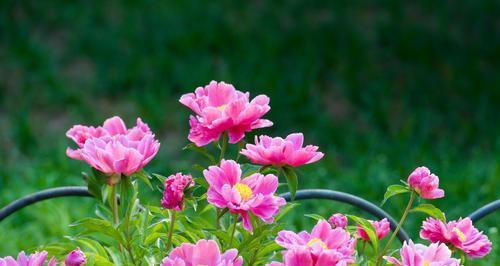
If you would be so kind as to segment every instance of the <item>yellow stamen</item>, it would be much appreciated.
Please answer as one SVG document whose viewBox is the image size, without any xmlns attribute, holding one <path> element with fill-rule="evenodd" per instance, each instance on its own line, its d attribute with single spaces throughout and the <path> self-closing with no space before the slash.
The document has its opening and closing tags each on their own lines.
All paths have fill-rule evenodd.
<svg viewBox="0 0 500 266">
<path fill-rule="evenodd" d="M 217 107 L 217 109 L 221 110 L 219 111 L 224 111 L 226 109 L 227 105 L 225 104 L 220 106 Z"/>
<path fill-rule="evenodd" d="M 457 234 L 461 242 L 463 242 L 467 239 L 466 238 L 465 234 L 456 227 L 453 227 L 452 230 L 454 232 Z"/>
<path fill-rule="evenodd" d="M 313 238 L 306 244 L 310 247 L 314 246 L 317 243 L 319 243 L 324 250 L 328 249 L 328 247 L 321 239 L 317 238 Z"/>
<path fill-rule="evenodd" d="M 238 183 L 234 185 L 234 187 L 239 193 L 243 201 L 246 201 L 253 197 L 253 192 L 251 188 L 248 185 L 240 183 Z"/>
<path fill-rule="evenodd" d="M 423 265 L 424 266 L 430 266 L 430 263 L 428 261 L 424 260 Z"/>
</svg>

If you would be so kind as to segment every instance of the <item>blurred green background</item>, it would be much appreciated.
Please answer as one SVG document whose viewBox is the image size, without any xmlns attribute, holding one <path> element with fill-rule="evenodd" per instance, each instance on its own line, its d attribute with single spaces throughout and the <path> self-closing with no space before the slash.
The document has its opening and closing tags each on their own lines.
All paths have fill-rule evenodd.
<svg viewBox="0 0 500 266">
<path fill-rule="evenodd" d="M 65 148 L 71 144 L 64 134 L 75 123 L 99 125 L 107 117 L 120 114 L 130 126 L 138 115 L 150 125 L 162 144 L 159 154 L 147 169 L 164 174 L 189 169 L 193 156 L 180 149 L 187 143 L 189 111 L 178 103 L 178 97 L 214 79 L 232 83 L 240 90 L 270 95 L 272 109 L 266 117 L 274 121 L 275 126 L 255 133 L 284 136 L 293 132 L 305 132 L 306 143 L 317 144 L 327 156 L 318 163 L 300 168 L 300 188 L 327 188 L 353 193 L 376 203 L 380 202 L 386 186 L 403 180 L 417 166 L 426 165 L 440 177 L 447 198 L 434 201 L 437 206 L 445 210 L 449 219 L 456 219 L 499 197 L 500 165 L 500 29 L 500 1 L 427 1 L 403 3 L 398 1 L 272 1 L 124 1 L 0 1 L 0 206 L 28 193 L 55 186 L 84 184 L 79 172 L 90 170 L 85 164 L 65 157 Z M 60 239 L 71 233 L 68 224 L 93 212 L 92 199 L 58 199 L 27 208 L 0 224 L 0 257 Z M 304 209 L 327 216 L 334 211 L 356 211 L 339 203 L 307 202 Z M 497 226 L 500 216 L 496 213 L 476 225 L 498 243 Z M 389 202 L 385 209 L 398 218 L 407 199 L 400 196 Z M 295 213 L 289 220 L 293 227 L 310 229 L 310 219 Z M 471 265 L 493 265 L 500 261 L 498 246 L 483 263 L 475 262 Z M 415 231 L 424 217 L 417 214 L 405 227 Z M 159 193 L 149 197 L 159 201 Z"/>
</svg>

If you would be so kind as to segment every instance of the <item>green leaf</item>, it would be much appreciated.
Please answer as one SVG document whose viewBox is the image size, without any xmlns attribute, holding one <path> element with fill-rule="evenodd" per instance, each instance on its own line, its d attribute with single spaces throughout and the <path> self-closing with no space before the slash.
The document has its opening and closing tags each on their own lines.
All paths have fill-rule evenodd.
<svg viewBox="0 0 500 266">
<path fill-rule="evenodd" d="M 311 218 L 318 221 L 321 220 L 326 220 L 325 218 L 320 215 L 316 214 L 304 214 L 304 216 Z"/>
<path fill-rule="evenodd" d="M 446 222 L 446 219 L 444 213 L 438 208 L 431 204 L 422 204 L 410 210 L 410 212 L 420 212 L 425 213 L 444 222 Z"/>
<path fill-rule="evenodd" d="M 208 152 L 206 148 L 207 147 L 199 147 L 194 144 L 195 143 L 190 143 L 183 148 L 183 150 L 191 150 L 199 153 L 206 157 L 212 164 L 215 164 L 215 157 Z"/>
<path fill-rule="evenodd" d="M 143 181 L 143 182 L 147 184 L 150 189 L 153 190 L 153 187 L 150 180 L 152 179 L 151 176 L 149 176 L 147 172 L 143 170 L 141 170 L 139 171 L 134 173 L 133 176 L 137 177 Z"/>
<path fill-rule="evenodd" d="M 99 219 L 91 218 L 85 218 L 69 226 L 80 227 L 84 229 L 85 229 L 85 233 L 100 233 L 108 236 L 123 244 L 125 242 L 124 241 L 121 235 L 117 229 L 115 229 L 113 225 L 108 221 Z"/>
<path fill-rule="evenodd" d="M 381 206 L 385 204 L 386 201 L 390 198 L 396 195 L 410 192 L 410 191 L 407 187 L 400 185 L 392 185 L 388 187 L 386 193 L 385 191 L 383 202 L 382 200 Z"/>
<path fill-rule="evenodd" d="M 352 215 L 347 215 L 349 219 L 351 219 L 361 226 L 370 238 L 370 243 L 371 243 L 374 250 L 374 253 L 377 254 L 378 252 L 378 239 L 375 228 L 373 226 L 369 221 L 363 218 Z"/>
<path fill-rule="evenodd" d="M 255 165 L 247 163 L 242 163 L 244 164 L 241 164 L 242 173 L 242 177 L 246 177 L 251 175 L 255 173 L 258 173 L 261 167 L 260 165 Z"/>
<path fill-rule="evenodd" d="M 279 213 L 275 218 L 275 221 L 278 222 L 283 218 L 285 214 L 286 214 L 294 208 L 300 205 L 301 204 L 295 203 L 287 203 L 284 208 L 281 209 Z"/>
<path fill-rule="evenodd" d="M 296 192 L 298 187 L 298 178 L 295 172 L 291 167 L 286 166 L 282 168 L 287 181 L 292 201 L 295 199 Z"/>
</svg>

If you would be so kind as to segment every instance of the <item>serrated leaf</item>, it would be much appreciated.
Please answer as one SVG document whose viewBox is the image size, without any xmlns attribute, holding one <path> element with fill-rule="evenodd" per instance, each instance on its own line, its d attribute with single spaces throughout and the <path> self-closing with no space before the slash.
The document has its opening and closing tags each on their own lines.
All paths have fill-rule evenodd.
<svg viewBox="0 0 500 266">
<path fill-rule="evenodd" d="M 295 199 L 296 192 L 298 187 L 298 178 L 295 172 L 292 168 L 286 166 L 282 168 L 287 181 L 292 201 Z"/>
<path fill-rule="evenodd" d="M 410 192 L 410 191 L 407 187 L 400 185 L 392 185 L 388 187 L 384 195 L 384 198 L 381 204 L 381 206 L 384 205 L 387 200 L 392 197 L 396 195 Z"/>
<path fill-rule="evenodd" d="M 446 219 L 444 213 L 438 208 L 431 204 L 429 204 L 425 203 L 427 204 L 422 204 L 410 210 L 410 212 L 421 212 L 427 214 L 444 222 L 446 222 Z"/>
</svg>

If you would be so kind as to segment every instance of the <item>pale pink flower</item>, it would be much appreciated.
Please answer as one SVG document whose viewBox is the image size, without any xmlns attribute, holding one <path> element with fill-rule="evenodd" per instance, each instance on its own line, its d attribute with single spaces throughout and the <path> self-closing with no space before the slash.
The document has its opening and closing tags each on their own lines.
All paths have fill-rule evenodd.
<svg viewBox="0 0 500 266">
<path fill-rule="evenodd" d="M 215 241 L 201 239 L 196 244 L 184 243 L 172 250 L 168 257 L 163 259 L 161 266 L 195 266 L 199 265 L 210 266 L 241 266 L 243 262 L 243 258 L 238 256 L 238 249 L 231 249 L 222 254 L 220 252 L 219 247 Z"/>
<path fill-rule="evenodd" d="M 138 117 L 135 128 L 127 129 L 122 119 L 116 116 L 105 121 L 102 127 L 88 127 L 80 125 L 76 125 L 67 132 L 67 136 L 75 141 L 79 148 L 75 150 L 68 148 L 66 152 L 68 156 L 74 159 L 85 161 L 91 166 L 100 171 L 109 175 L 113 174 L 130 176 L 132 174 L 140 170 L 155 156 L 159 149 L 160 143 L 155 139 L 155 135 L 150 131 L 149 127 Z"/>
<path fill-rule="evenodd" d="M 85 254 L 81 251 L 79 247 L 76 248 L 76 249 L 72 251 L 66 256 L 65 261 L 65 265 L 68 266 L 80 266 L 85 264 L 86 262 L 86 258 Z"/>
<path fill-rule="evenodd" d="M 229 143 L 236 143 L 242 139 L 245 133 L 254 129 L 272 126 L 272 122 L 261 118 L 270 110 L 269 99 L 266 95 L 259 95 L 250 101 L 248 92 L 244 93 L 235 89 L 233 85 L 221 82 L 212 81 L 204 87 L 198 87 L 194 93 L 189 93 L 182 95 L 179 101 L 193 111 L 196 115 L 190 117 L 190 125 L 191 127 L 188 139 L 198 146 L 203 146 L 218 139 L 223 132 L 228 131 Z"/>
<path fill-rule="evenodd" d="M 416 190 L 422 198 L 429 199 L 433 199 L 440 198 L 444 197 L 444 190 L 438 188 L 439 186 L 439 179 L 437 175 L 431 174 L 430 170 L 426 167 L 418 167 L 410 174 L 407 181 L 410 187 Z"/>
<path fill-rule="evenodd" d="M 195 185 L 191 175 L 182 175 L 181 173 L 177 173 L 168 177 L 165 181 L 165 188 L 161 202 L 162 206 L 167 209 L 172 209 L 176 211 L 181 211 L 184 207 L 184 190 Z"/>
<path fill-rule="evenodd" d="M 337 259 L 350 263 L 354 262 L 354 256 L 356 241 L 347 231 L 341 228 L 332 228 L 330 224 L 325 220 L 320 220 L 313 229 L 311 233 L 304 231 L 297 233 L 291 231 L 283 230 L 279 232 L 275 240 L 279 245 L 289 250 L 293 250 L 299 248 L 305 248 L 311 251 L 311 257 L 313 261 L 318 261 L 324 252 L 328 252 L 328 254 L 337 254 L 334 256 L 342 255 Z"/>
<path fill-rule="evenodd" d="M 273 138 L 263 135 L 259 137 L 255 136 L 255 144 L 247 144 L 246 149 L 242 149 L 241 153 L 249 159 L 252 163 L 266 165 L 273 165 L 278 166 L 289 165 L 294 167 L 315 162 L 321 159 L 325 155 L 321 152 L 318 152 L 318 146 L 308 145 L 303 148 L 303 142 L 304 138 L 302 133 L 289 134 L 285 139 L 278 137 Z"/>
<path fill-rule="evenodd" d="M 375 221 L 369 220 L 369 221 L 373 226 L 376 232 L 378 240 L 379 240 L 385 237 L 390 231 L 390 224 L 387 219 L 388 218 L 383 218 L 383 219 L 379 221 Z M 364 240 L 366 241 L 370 241 L 370 239 L 368 235 L 361 225 L 357 224 L 357 232 L 360 237 Z"/>
<path fill-rule="evenodd" d="M 343 254 L 333 249 L 329 250 L 325 250 L 318 255 L 313 254 L 311 250 L 307 248 L 302 246 L 287 250 L 283 254 L 283 263 L 277 262 L 271 262 L 265 266 L 345 266 L 354 262 L 345 259 Z"/>
<path fill-rule="evenodd" d="M 340 213 L 335 213 L 337 214 L 333 214 L 328 220 L 328 221 L 332 226 L 334 228 L 341 228 L 345 229 L 348 221 L 346 216 L 345 215 Z"/>
<path fill-rule="evenodd" d="M 420 237 L 431 241 L 432 242 L 439 242 L 453 245 L 457 248 L 464 251 L 469 257 L 478 258 L 486 256 L 491 250 L 492 243 L 489 240 L 487 236 L 474 227 L 470 218 L 459 219 L 458 221 L 451 221 L 446 224 L 437 219 L 428 217 L 423 223 L 420 233 Z"/>
<path fill-rule="evenodd" d="M 48 255 L 47 251 L 36 252 L 27 256 L 26 255 L 22 250 L 18 255 L 17 260 L 10 256 L 4 257 L 5 258 L 0 258 L 0 266 L 43 266 L 45 263 Z M 58 263 L 57 262 L 55 258 L 51 258 L 47 265 L 48 266 L 54 266 Z"/>
<path fill-rule="evenodd" d="M 383 258 L 390 264 L 398 266 L 460 266 L 460 260 L 451 257 L 451 252 L 447 246 L 443 243 L 434 243 L 428 246 L 425 246 L 421 244 L 414 244 L 410 239 L 409 243 L 405 242 L 400 250 L 400 254 L 402 259 L 402 262 L 395 258 L 390 256 L 384 256 Z"/>
<path fill-rule="evenodd" d="M 202 172 L 209 185 L 208 194 L 208 202 L 219 208 L 228 208 L 230 212 L 240 214 L 242 218 L 244 228 L 252 233 L 252 227 L 250 219 L 249 212 L 267 223 L 272 223 L 274 220 L 274 216 L 278 214 L 280 206 L 287 204 L 284 199 L 274 195 L 278 185 L 278 178 L 272 174 L 264 175 L 257 173 L 251 175 L 243 179 L 241 177 L 242 172 L 239 164 L 232 160 L 221 160 L 220 167 L 212 166 Z"/>
</svg>

